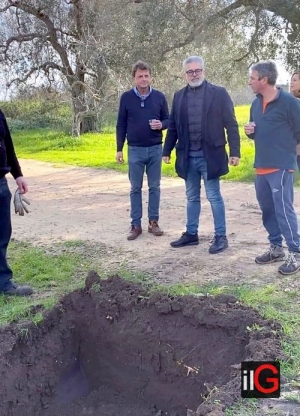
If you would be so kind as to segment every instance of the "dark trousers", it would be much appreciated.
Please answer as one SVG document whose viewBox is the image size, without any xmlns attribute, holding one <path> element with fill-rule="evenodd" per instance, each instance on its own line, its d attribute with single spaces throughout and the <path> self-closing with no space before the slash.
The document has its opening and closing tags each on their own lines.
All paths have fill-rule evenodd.
<svg viewBox="0 0 300 416">
<path fill-rule="evenodd" d="M 142 190 L 144 174 L 146 172 L 148 183 L 149 192 L 148 211 L 148 219 L 158 221 L 159 217 L 160 193 L 161 170 L 162 158 L 162 145 L 155 145 L 150 147 L 128 146 L 129 179 L 131 184 L 130 201 L 131 199 L 131 224 L 135 226 L 141 226 L 142 212 Z"/>
<path fill-rule="evenodd" d="M 271 244 L 282 246 L 282 235 L 285 239 L 290 252 L 299 252 L 300 238 L 298 231 L 297 216 L 293 205 L 294 195 L 294 173 L 284 170 L 280 170 L 269 174 L 261 175 L 257 175 L 255 181 L 256 194 L 259 205 L 262 211 L 262 218 L 263 224 L 269 235 L 268 237 Z"/>
<path fill-rule="evenodd" d="M 11 224 L 11 216 L 10 209 L 11 197 L 11 193 L 8 187 L 6 178 L 2 178 L 0 181 L 0 292 L 3 292 L 9 289 L 12 285 L 11 279 L 12 277 L 12 272 L 7 263 L 7 249 L 11 236 L 12 229 Z"/>
</svg>

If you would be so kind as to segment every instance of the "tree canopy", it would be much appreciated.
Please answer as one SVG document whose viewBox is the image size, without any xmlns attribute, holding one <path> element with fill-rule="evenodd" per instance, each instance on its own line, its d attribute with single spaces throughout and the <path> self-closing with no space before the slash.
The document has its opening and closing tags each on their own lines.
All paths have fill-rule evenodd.
<svg viewBox="0 0 300 416">
<path fill-rule="evenodd" d="M 299 65 L 300 30 L 300 2 L 296 0 L 90 0 L 0 0 L 0 61 L 8 86 L 45 81 L 50 85 L 60 83 L 66 88 L 71 99 L 74 114 L 73 133 L 77 135 L 89 128 L 90 119 L 130 84 L 130 70 L 132 63 L 138 59 L 144 59 L 151 64 L 158 79 L 169 87 L 170 82 L 175 85 L 180 73 L 180 63 L 186 56 L 197 53 L 203 55 L 210 68 L 210 77 L 219 82 L 240 82 L 245 76 L 247 67 L 254 61 L 281 56 L 288 68 L 293 69 Z"/>
</svg>

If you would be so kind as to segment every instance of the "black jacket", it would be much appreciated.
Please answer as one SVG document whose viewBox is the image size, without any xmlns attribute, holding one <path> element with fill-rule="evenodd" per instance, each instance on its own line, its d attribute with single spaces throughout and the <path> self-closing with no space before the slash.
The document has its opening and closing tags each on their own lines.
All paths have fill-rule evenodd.
<svg viewBox="0 0 300 416">
<path fill-rule="evenodd" d="M 9 171 L 15 179 L 23 175 L 14 149 L 13 143 L 7 123 L 4 114 L 0 109 L 0 178 L 4 177 Z"/>
<path fill-rule="evenodd" d="M 229 155 L 235 157 L 240 157 L 240 137 L 232 100 L 225 88 L 213 85 L 204 80 L 205 95 L 204 93 L 204 105 L 202 119 L 202 147 L 207 163 L 207 179 L 213 179 L 219 177 L 228 173 L 228 157 L 225 146 L 228 139 L 229 147 Z M 168 130 L 163 150 L 163 156 L 170 156 L 173 149 L 176 148 L 176 157 L 175 168 L 179 177 L 186 179 L 188 166 L 189 154 L 188 120 L 187 109 L 187 94 L 188 85 L 186 87 L 176 92 L 174 96 L 170 117 Z M 225 133 L 226 128 L 227 140 Z"/>
</svg>

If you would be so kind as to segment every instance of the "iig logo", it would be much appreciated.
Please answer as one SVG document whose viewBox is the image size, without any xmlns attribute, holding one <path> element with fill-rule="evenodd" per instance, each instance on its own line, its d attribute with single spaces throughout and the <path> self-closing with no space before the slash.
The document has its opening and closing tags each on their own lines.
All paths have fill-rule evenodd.
<svg viewBox="0 0 300 416">
<path fill-rule="evenodd" d="M 241 367 L 241 396 L 244 398 L 280 398 L 280 363 L 278 362 L 267 361 L 263 362 L 248 361 L 246 362 L 242 362 Z"/>
</svg>

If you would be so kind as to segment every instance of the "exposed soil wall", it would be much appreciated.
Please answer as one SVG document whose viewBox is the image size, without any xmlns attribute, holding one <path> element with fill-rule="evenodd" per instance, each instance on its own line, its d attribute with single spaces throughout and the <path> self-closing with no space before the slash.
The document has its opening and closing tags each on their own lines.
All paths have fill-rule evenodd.
<svg viewBox="0 0 300 416">
<path fill-rule="evenodd" d="M 190 414 L 205 415 L 217 407 L 221 409 L 239 397 L 239 363 L 246 359 L 275 359 L 280 356 L 279 339 L 280 328 L 277 324 L 264 320 L 252 309 L 239 304 L 234 297 L 223 295 L 215 297 L 189 297 L 172 298 L 160 293 L 149 294 L 139 286 L 115 277 L 101 282 L 95 273 L 91 272 L 87 279 L 85 288 L 66 295 L 54 309 L 46 313 L 44 321 L 39 326 L 14 324 L 1 329 L 0 344 L 0 415 L 11 416 L 80 416 L 84 415 L 105 416 L 142 416 L 158 415 L 185 416 L 190 408 Z M 248 331 L 255 323 L 262 329 Z"/>
</svg>

